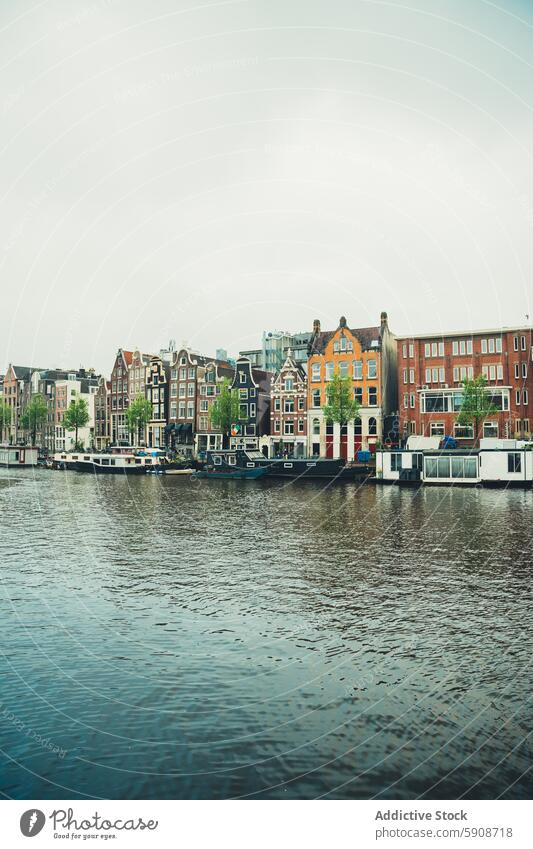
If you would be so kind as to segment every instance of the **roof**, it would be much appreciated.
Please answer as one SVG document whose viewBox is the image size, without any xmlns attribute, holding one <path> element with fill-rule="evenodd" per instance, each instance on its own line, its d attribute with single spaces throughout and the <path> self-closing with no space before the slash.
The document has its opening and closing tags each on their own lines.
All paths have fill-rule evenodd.
<svg viewBox="0 0 533 849">
<path fill-rule="evenodd" d="M 396 341 L 409 341 L 431 339 L 438 339 L 442 340 L 449 337 L 461 337 L 466 338 L 481 335 L 499 335 L 507 333 L 518 333 L 533 332 L 532 326 L 516 326 L 512 327 L 503 327 L 483 329 L 473 329 L 458 331 L 456 330 L 437 333 L 433 332 L 423 334 L 419 333 L 410 335 L 396 335 Z"/>
<path fill-rule="evenodd" d="M 133 356 L 133 352 L 131 351 L 122 350 L 122 354 L 125 361 L 127 365 L 131 365 L 132 360 Z"/>
<path fill-rule="evenodd" d="M 375 341 L 381 342 L 381 326 L 374 326 L 363 328 L 346 328 L 349 332 L 359 340 L 363 349 L 367 350 L 372 348 L 372 342 Z M 320 331 L 311 335 L 310 341 L 308 345 L 308 354 L 322 354 L 328 344 L 342 326 L 341 325 L 333 331 Z"/>
</svg>

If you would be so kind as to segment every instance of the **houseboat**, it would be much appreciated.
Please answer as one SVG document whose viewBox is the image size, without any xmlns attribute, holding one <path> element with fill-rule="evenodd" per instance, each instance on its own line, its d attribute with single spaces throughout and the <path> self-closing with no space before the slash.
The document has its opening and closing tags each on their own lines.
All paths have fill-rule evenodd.
<svg viewBox="0 0 533 849">
<path fill-rule="evenodd" d="M 376 482 L 404 486 L 439 485 L 472 486 L 533 489 L 533 442 L 489 438 L 481 439 L 479 447 L 450 449 L 441 447 L 439 438 L 427 438 L 426 443 L 420 436 L 413 440 L 409 439 L 406 448 L 401 450 L 378 450 L 376 454 Z M 435 444 L 428 444 L 429 440 L 434 440 Z"/>
<path fill-rule="evenodd" d="M 370 465 L 366 462 L 348 464 L 342 459 L 306 458 L 277 458 L 269 459 L 259 450 L 237 448 L 233 450 L 207 451 L 207 465 L 221 470 L 239 468 L 243 469 L 266 468 L 269 477 L 300 478 L 310 478 L 351 480 L 368 477 L 372 474 Z"/>
<path fill-rule="evenodd" d="M 145 474 L 154 467 L 158 466 L 160 461 L 158 457 L 144 456 L 122 453 L 113 454 L 107 453 L 100 454 L 68 453 L 64 452 L 54 454 L 53 464 L 55 468 L 66 470 L 72 470 L 80 472 L 89 472 L 97 474 Z"/>
<path fill-rule="evenodd" d="M 3 445 L 0 448 L 0 467 L 17 468 L 36 467 L 38 458 L 38 448 L 34 447 Z"/>
</svg>

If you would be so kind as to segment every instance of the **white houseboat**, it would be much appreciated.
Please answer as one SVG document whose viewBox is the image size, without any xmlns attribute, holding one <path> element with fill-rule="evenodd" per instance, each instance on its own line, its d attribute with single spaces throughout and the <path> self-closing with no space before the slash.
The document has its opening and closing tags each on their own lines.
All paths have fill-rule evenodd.
<svg viewBox="0 0 533 849">
<path fill-rule="evenodd" d="M 99 454 L 92 454 L 59 452 L 53 455 L 53 466 L 58 469 L 85 472 L 109 474 L 146 474 L 148 470 L 160 465 L 160 457 L 144 456 L 130 453 L 114 454 L 107 453 Z"/>
<path fill-rule="evenodd" d="M 439 437 L 410 437 L 406 449 L 390 450 L 377 450 L 376 455 L 376 481 L 403 486 L 436 485 L 448 485 L 533 488 L 533 442 L 489 438 L 481 439 L 479 448 L 441 449 Z"/>
<path fill-rule="evenodd" d="M 27 467 L 33 467 L 37 465 L 38 453 L 38 448 L 34 447 L 1 445 L 0 448 L 0 467 L 14 467 L 18 468 Z"/>
</svg>

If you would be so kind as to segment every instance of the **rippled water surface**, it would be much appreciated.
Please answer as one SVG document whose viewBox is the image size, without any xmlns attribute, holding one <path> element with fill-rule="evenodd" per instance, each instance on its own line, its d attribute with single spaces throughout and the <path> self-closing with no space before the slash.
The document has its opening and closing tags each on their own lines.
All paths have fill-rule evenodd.
<svg viewBox="0 0 533 849">
<path fill-rule="evenodd" d="M 183 477 L 130 478 L 6 470 L 0 473 L 1 631 L 1 790 L 6 796 L 24 798 L 144 797 L 409 798 L 531 797 L 531 623 L 531 537 L 533 501 L 532 493 L 428 488 L 420 492 L 347 484 L 285 483 L 276 481 L 195 483 Z"/>
</svg>

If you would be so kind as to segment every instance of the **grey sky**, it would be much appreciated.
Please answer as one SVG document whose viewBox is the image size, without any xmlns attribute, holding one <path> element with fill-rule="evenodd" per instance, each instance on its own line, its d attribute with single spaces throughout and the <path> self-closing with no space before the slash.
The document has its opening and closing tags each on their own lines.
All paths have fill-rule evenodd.
<svg viewBox="0 0 533 849">
<path fill-rule="evenodd" d="M 25 2 L 4 0 L 0 5 L 0 255 L 2 290 L 0 318 L 0 370 L 9 360 L 24 364 L 96 367 L 109 373 L 117 346 L 157 350 L 172 337 L 209 354 L 224 346 L 232 352 L 259 344 L 262 329 L 308 330 L 316 316 L 332 327 L 344 313 L 352 326 L 378 323 L 380 310 L 387 309 L 392 330 L 399 333 L 520 323 L 532 312 L 533 172 L 533 4 L 509 0 L 499 5 L 481 0 L 381 2 L 353 0 L 239 0 L 219 3 L 119 0 Z"/>
</svg>

